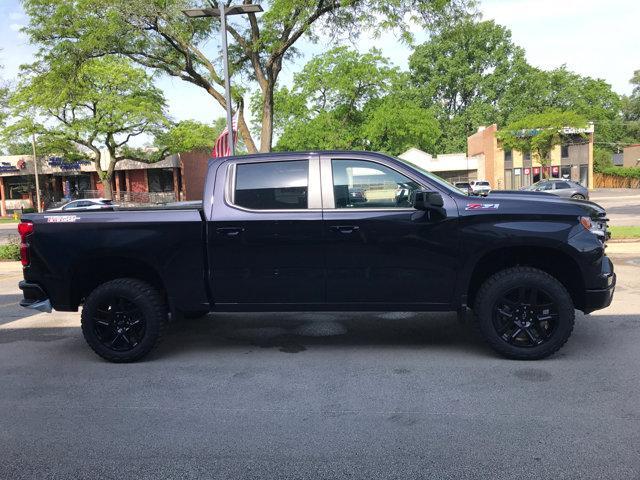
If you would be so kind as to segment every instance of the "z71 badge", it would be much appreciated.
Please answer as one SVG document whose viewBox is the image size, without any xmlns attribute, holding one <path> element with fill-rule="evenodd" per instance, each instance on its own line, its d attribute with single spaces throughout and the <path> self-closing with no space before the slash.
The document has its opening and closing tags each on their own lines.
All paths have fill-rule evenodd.
<svg viewBox="0 0 640 480">
<path fill-rule="evenodd" d="M 499 204 L 492 204 L 470 203 L 466 206 L 465 210 L 469 211 L 471 210 L 475 211 L 480 210 L 496 210 L 499 208 Z"/>
<path fill-rule="evenodd" d="M 74 215 L 58 215 L 54 216 L 45 216 L 47 223 L 71 223 L 76 222 L 79 218 L 78 216 Z"/>
</svg>

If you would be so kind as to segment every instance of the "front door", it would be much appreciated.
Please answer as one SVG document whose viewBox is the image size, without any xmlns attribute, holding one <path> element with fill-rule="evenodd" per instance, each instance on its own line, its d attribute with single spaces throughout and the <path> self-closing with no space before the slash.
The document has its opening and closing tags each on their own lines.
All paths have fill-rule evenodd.
<svg viewBox="0 0 640 480">
<path fill-rule="evenodd" d="M 218 170 L 212 217 L 207 226 L 211 289 L 214 302 L 219 307 L 229 304 L 242 304 L 245 309 L 250 304 L 261 305 L 270 304 L 266 308 L 285 309 L 296 304 L 315 304 L 325 302 L 324 255 L 322 243 L 322 217 L 319 178 L 319 159 L 304 155 L 271 159 L 234 161 L 221 165 Z"/>
<path fill-rule="evenodd" d="M 322 187 L 324 210 L 324 228 L 327 241 L 327 302 L 335 304 L 360 305 L 369 309 L 377 305 L 381 308 L 393 308 L 394 304 L 401 304 L 405 309 L 413 304 L 446 305 L 451 302 L 458 254 L 457 209 L 452 199 L 443 193 L 445 204 L 442 212 L 430 213 L 415 210 L 410 203 L 416 189 L 426 187 L 435 190 L 398 162 L 385 162 L 377 157 L 335 155 L 322 156 Z"/>
</svg>

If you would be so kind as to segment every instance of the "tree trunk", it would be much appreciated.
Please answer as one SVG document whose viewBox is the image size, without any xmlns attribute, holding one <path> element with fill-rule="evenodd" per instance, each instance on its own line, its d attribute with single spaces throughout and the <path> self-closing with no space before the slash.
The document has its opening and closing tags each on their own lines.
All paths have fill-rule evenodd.
<svg viewBox="0 0 640 480">
<path fill-rule="evenodd" d="M 113 200 L 113 194 L 111 182 L 112 180 L 111 176 L 107 175 L 105 176 L 109 178 L 101 178 L 101 180 L 103 187 L 103 198 L 110 200 Z"/>
<path fill-rule="evenodd" d="M 268 82 L 263 94 L 262 109 L 261 132 L 261 139 L 260 152 L 270 152 L 272 147 L 273 135 L 273 106 L 274 84 L 273 82 Z"/>
</svg>

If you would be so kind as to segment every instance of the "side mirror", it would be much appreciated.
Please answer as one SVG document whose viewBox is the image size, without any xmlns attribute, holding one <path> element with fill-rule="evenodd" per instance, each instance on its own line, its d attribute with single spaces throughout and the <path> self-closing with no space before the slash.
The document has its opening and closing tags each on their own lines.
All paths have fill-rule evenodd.
<svg viewBox="0 0 640 480">
<path fill-rule="evenodd" d="M 414 193 L 413 206 L 416 210 L 428 211 L 426 210 L 442 208 L 444 204 L 443 198 L 440 193 L 432 191 L 424 190 L 418 190 Z"/>
</svg>

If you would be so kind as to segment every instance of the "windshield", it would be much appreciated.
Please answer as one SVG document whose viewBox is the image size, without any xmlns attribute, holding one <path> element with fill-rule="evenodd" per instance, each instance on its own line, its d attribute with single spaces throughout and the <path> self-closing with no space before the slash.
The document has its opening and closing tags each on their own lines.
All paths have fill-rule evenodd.
<svg viewBox="0 0 640 480">
<path fill-rule="evenodd" d="M 396 157 L 393 158 L 404 164 L 412 169 L 417 171 L 429 178 L 432 181 L 451 193 L 455 193 L 460 194 L 460 193 L 467 194 L 467 193 L 455 187 L 445 180 L 438 176 L 412 163 Z"/>
<path fill-rule="evenodd" d="M 485 181 L 479 181 L 475 183 L 475 185 L 482 186 L 489 186 L 489 182 Z"/>
</svg>

